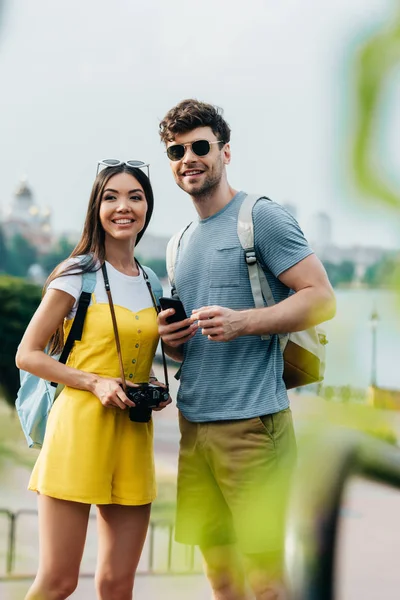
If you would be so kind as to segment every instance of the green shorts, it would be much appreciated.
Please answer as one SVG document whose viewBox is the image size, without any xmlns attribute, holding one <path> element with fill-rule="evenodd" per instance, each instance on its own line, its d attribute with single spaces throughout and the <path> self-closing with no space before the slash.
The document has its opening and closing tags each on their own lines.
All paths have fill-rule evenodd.
<svg viewBox="0 0 400 600">
<path fill-rule="evenodd" d="M 178 488 L 175 538 L 179 542 L 204 548 L 229 544 L 237 542 L 243 553 L 250 554 L 281 551 L 283 540 L 283 528 L 288 486 L 292 470 L 296 460 L 296 444 L 291 412 L 289 408 L 278 413 L 248 419 L 199 423 L 188 422 L 180 412 L 179 418 L 181 435 L 178 474 Z"/>
</svg>

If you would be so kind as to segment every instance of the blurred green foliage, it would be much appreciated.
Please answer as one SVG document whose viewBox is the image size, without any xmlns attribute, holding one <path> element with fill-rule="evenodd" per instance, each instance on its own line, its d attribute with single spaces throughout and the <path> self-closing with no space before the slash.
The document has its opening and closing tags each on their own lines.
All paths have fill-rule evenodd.
<svg viewBox="0 0 400 600">
<path fill-rule="evenodd" d="M 387 287 L 396 288 L 396 286 L 400 280 L 400 257 L 384 257 L 381 261 L 367 268 L 364 277 L 364 282 L 371 287 Z"/>
<path fill-rule="evenodd" d="M 393 445 L 397 445 L 398 435 L 390 421 L 390 412 L 373 407 L 367 403 L 367 395 L 364 391 L 364 398 L 361 398 L 362 390 L 354 390 L 354 395 L 350 386 L 334 387 L 328 385 L 318 398 L 308 397 L 307 403 L 303 402 L 301 413 L 297 416 L 302 423 L 301 430 L 306 439 L 316 433 L 321 433 L 330 429 L 340 427 L 364 433 Z M 292 406 L 297 399 L 293 398 Z"/>
<path fill-rule="evenodd" d="M 39 264 L 47 275 L 60 263 L 70 255 L 75 245 L 71 243 L 64 237 L 60 238 L 53 246 L 49 252 L 45 254 L 41 254 L 35 246 L 30 241 L 18 233 L 6 242 L 4 234 L 0 228 L 0 271 L 16 277 L 26 277 L 29 267 L 34 264 Z"/>
<path fill-rule="evenodd" d="M 352 144 L 352 174 L 359 190 L 365 197 L 381 201 L 390 206 L 400 208 L 400 188 L 396 189 L 395 183 L 389 181 L 388 177 L 377 164 L 378 153 L 376 147 L 376 132 L 378 121 L 382 114 L 380 102 L 387 80 L 394 74 L 394 68 L 400 64 L 400 9 L 388 25 L 383 27 L 361 45 L 356 55 L 354 72 L 356 92 L 356 112 L 354 124 L 354 136 Z"/>
<path fill-rule="evenodd" d="M 152 269 L 159 278 L 163 278 L 167 277 L 166 262 L 164 258 L 157 259 L 157 258 L 152 259 L 148 259 L 144 257 L 139 256 L 138 259 L 141 264 L 148 267 Z"/>
<path fill-rule="evenodd" d="M 19 234 L 15 234 L 5 247 L 4 272 L 17 277 L 25 277 L 30 266 L 38 262 L 38 252 L 35 246 L 28 241 L 25 237 Z"/>
<path fill-rule="evenodd" d="M 324 266 L 326 270 L 330 281 L 332 286 L 336 287 L 340 285 L 349 285 L 354 281 L 355 277 L 355 264 L 350 261 L 344 261 L 339 264 L 335 264 L 328 261 L 324 261 Z"/>
<path fill-rule="evenodd" d="M 176 495 L 177 491 L 177 485 L 176 476 L 159 473 L 157 476 L 157 499 L 153 502 L 151 515 L 152 517 L 152 521 L 162 521 L 170 523 L 173 523 L 175 519 Z"/>
<path fill-rule="evenodd" d="M 21 235 L 17 234 L 7 241 L 0 225 L 0 273 L 6 273 L 13 276 L 20 277 L 26 277 L 29 267 L 34 264 L 39 264 L 43 269 L 46 275 L 50 274 L 56 266 L 66 259 L 71 253 L 75 246 L 74 244 L 64 237 L 56 241 L 50 251 L 45 254 L 40 253 L 37 248 Z M 138 256 L 139 261 L 150 268 L 161 278 L 165 278 L 167 274 L 165 258 L 149 258 Z"/>
<path fill-rule="evenodd" d="M 69 257 L 76 244 L 69 242 L 64 236 L 55 243 L 50 252 L 46 254 L 39 257 L 38 263 L 44 270 L 46 274 L 50 274 L 54 270 L 56 266 Z"/>
<path fill-rule="evenodd" d="M 1 225 L 0 226 L 0 273 L 5 272 L 6 272 L 7 262 L 7 250 L 6 243 L 3 231 Z"/>
<path fill-rule="evenodd" d="M 15 410 L 8 406 L 0 400 L 0 472 L 11 463 L 28 468 L 32 467 L 37 457 L 38 451 L 30 449 L 27 444 L 24 436 Z"/>
<path fill-rule="evenodd" d="M 388 253 L 379 261 L 367 267 L 361 281 L 364 286 L 371 288 L 391 288 L 395 289 L 400 279 L 400 255 L 397 256 L 392 253 Z M 347 260 L 338 264 L 327 261 L 323 262 L 325 268 L 332 286 L 336 288 L 349 286 L 356 282 L 356 265 L 351 261 Z"/>
<path fill-rule="evenodd" d="M 328 401 L 346 403 L 350 402 L 357 403 L 367 403 L 368 393 L 365 388 L 356 388 L 349 385 L 337 386 L 319 384 L 321 385 L 318 391 L 318 395 L 322 398 Z"/>
<path fill-rule="evenodd" d="M 41 288 L 22 279 L 3 275 L 0 280 L 0 393 L 10 405 L 14 404 L 19 386 L 19 373 L 15 363 L 15 356 L 18 345 L 32 316 L 40 302 L 41 296 Z"/>
</svg>

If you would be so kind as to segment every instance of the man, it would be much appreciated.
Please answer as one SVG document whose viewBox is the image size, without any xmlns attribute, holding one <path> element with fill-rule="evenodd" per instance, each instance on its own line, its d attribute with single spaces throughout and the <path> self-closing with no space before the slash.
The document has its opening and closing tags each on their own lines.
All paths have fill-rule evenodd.
<svg viewBox="0 0 400 600">
<path fill-rule="evenodd" d="M 185 100 L 170 110 L 160 124 L 160 136 L 166 147 L 172 171 L 178 186 L 190 195 L 199 216 L 199 223 L 186 242 L 183 236 L 175 267 L 176 289 L 189 318 L 171 325 L 166 320 L 173 310 L 162 311 L 159 316 L 159 330 L 169 355 L 182 363 L 177 403 L 180 413 L 181 442 L 179 458 L 176 541 L 200 546 L 215 600 L 241 600 L 247 598 L 243 564 L 257 600 L 278 599 L 281 567 L 284 491 L 297 452 L 287 392 L 282 378 L 283 360 L 277 334 L 302 330 L 333 317 L 335 310 L 334 296 L 323 266 L 310 249 L 295 219 L 276 203 L 261 199 L 253 209 L 255 249 L 276 300 L 281 300 L 273 307 L 255 308 L 243 251 L 237 235 L 237 215 L 246 192 L 234 190 L 228 183 L 226 170 L 231 158 L 229 127 L 218 108 L 196 100 Z M 260 338 L 271 333 L 269 341 Z"/>
</svg>

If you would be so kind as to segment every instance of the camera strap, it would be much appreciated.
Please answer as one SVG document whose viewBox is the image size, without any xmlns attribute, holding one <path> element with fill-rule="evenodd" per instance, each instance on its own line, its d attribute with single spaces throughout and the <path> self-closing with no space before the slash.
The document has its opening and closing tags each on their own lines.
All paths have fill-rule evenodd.
<svg viewBox="0 0 400 600">
<path fill-rule="evenodd" d="M 123 365 L 122 355 L 118 330 L 116 319 L 114 306 L 112 298 L 108 275 L 105 263 L 101 266 L 104 280 L 105 288 L 108 298 L 109 304 L 112 320 L 117 351 L 118 355 L 120 371 L 122 382 L 122 386 L 125 393 L 126 391 L 126 386 L 124 370 Z"/>
<path fill-rule="evenodd" d="M 149 278 L 143 267 L 142 267 L 137 259 L 135 259 L 137 265 L 139 269 L 141 269 L 150 295 L 157 315 L 161 310 L 156 301 L 151 285 Z M 162 355 L 164 374 L 165 382 L 167 391 L 169 391 L 169 386 L 168 373 L 165 354 L 164 345 L 162 338 L 160 341 Z"/>
<path fill-rule="evenodd" d="M 112 298 L 108 275 L 105 263 L 101 267 L 103 275 L 106 293 L 107 293 L 112 320 L 117 351 L 118 355 L 120 371 L 122 382 L 122 387 L 126 393 L 126 387 L 124 370 L 122 356 L 121 348 L 117 324 L 114 306 Z M 142 272 L 154 306 L 157 314 L 159 312 L 151 286 L 147 274 L 135 258 L 138 267 Z M 167 387 L 167 391 L 169 391 L 169 387 L 168 374 L 164 349 L 162 339 L 161 342 L 161 346 L 163 362 L 165 381 Z"/>
</svg>

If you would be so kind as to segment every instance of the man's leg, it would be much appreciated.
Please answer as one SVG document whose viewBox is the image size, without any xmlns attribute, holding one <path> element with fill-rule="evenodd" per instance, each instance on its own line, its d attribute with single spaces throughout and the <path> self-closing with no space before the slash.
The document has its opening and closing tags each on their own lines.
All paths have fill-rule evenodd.
<svg viewBox="0 0 400 600">
<path fill-rule="evenodd" d="M 258 600 L 277 600 L 284 596 L 276 591 L 281 586 L 283 567 L 282 563 L 284 534 L 284 522 L 289 483 L 296 457 L 296 446 L 291 413 L 288 409 L 278 413 L 250 419 L 213 424 L 208 437 L 212 445 L 213 469 L 216 479 L 231 512 L 240 550 L 246 558 L 246 569 L 249 581 Z"/>
<path fill-rule="evenodd" d="M 216 482 L 209 460 L 207 449 L 208 424 L 190 423 L 180 414 L 180 424 L 181 436 L 178 473 L 178 487 L 175 537 L 178 542 L 187 544 L 200 546 L 205 561 L 205 572 L 210 582 L 215 600 L 245 600 L 243 568 L 236 548 L 231 515 L 224 498 Z"/>
<path fill-rule="evenodd" d="M 255 595 L 256 600 L 285 600 L 286 596 L 283 584 L 283 580 L 282 557 L 280 552 L 276 553 L 270 553 L 247 555 L 244 557 L 244 561 L 247 578 L 252 589 Z"/>
<path fill-rule="evenodd" d="M 201 547 L 201 550 L 204 560 L 205 573 L 210 583 L 213 593 L 213 600 L 245 600 L 250 598 L 246 592 L 245 576 L 241 557 L 235 545 L 223 545 L 225 546 Z"/>
</svg>

